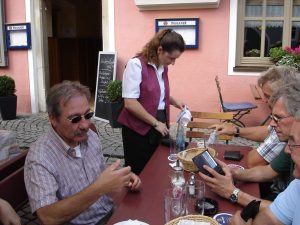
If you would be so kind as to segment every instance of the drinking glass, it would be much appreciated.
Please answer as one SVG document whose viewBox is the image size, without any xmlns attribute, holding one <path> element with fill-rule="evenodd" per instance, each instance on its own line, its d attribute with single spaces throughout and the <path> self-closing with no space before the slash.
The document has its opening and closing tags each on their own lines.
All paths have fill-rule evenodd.
<svg viewBox="0 0 300 225">
<path fill-rule="evenodd" d="M 177 124 L 173 124 L 170 126 L 169 133 L 169 143 L 170 153 L 168 157 L 168 160 L 174 162 L 176 162 L 178 160 L 178 156 L 177 154 L 179 153 L 178 149 L 176 145 L 176 138 L 177 128 Z"/>
<path fill-rule="evenodd" d="M 178 160 L 178 156 L 177 154 L 178 152 L 176 146 L 176 141 L 170 134 L 169 139 L 170 149 L 170 153 L 168 157 L 168 160 L 174 162 L 176 162 Z"/>
<path fill-rule="evenodd" d="M 186 214 L 188 215 L 192 215 L 199 214 L 204 215 L 204 211 L 205 193 L 205 184 L 203 181 L 197 180 L 196 180 L 194 188 L 189 186 L 190 185 L 186 185 L 186 204 Z"/>
<path fill-rule="evenodd" d="M 164 205 L 165 221 L 166 223 L 172 220 L 181 216 L 184 216 L 186 211 L 185 206 L 185 196 L 182 189 L 181 190 L 176 187 L 175 188 L 167 189 L 164 196 Z"/>
<path fill-rule="evenodd" d="M 172 187 L 181 187 L 183 190 L 185 186 L 185 180 L 184 173 L 183 169 L 179 166 L 176 166 L 171 170 L 170 179 Z"/>
</svg>

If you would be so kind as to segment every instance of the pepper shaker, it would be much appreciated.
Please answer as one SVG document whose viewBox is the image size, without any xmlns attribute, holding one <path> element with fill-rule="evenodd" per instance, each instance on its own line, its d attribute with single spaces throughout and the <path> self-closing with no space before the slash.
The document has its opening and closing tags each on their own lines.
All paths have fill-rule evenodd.
<svg viewBox="0 0 300 225">
<path fill-rule="evenodd" d="M 190 196 L 194 196 L 195 194 L 195 173 L 191 172 L 190 175 L 188 182 L 188 191 Z"/>
</svg>

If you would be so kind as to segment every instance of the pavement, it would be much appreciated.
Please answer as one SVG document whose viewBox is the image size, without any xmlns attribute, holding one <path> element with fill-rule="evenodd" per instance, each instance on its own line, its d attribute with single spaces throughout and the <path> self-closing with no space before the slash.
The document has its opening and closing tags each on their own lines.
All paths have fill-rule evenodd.
<svg viewBox="0 0 300 225">
<path fill-rule="evenodd" d="M 0 119 L 0 129 L 10 130 L 15 132 L 17 137 L 17 142 L 21 148 L 29 148 L 31 144 L 35 141 L 44 133 L 50 128 L 50 124 L 46 113 L 36 113 L 38 114 L 18 115 L 16 120 L 7 120 L 5 121 Z M 108 164 L 110 164 L 117 159 L 121 159 L 122 165 L 124 165 L 124 157 L 122 140 L 121 133 L 121 129 L 117 128 L 113 128 L 106 122 L 98 120 L 92 119 L 92 121 L 96 127 L 101 141 L 103 152 Z M 22 220 L 22 224 L 35 225 L 39 223 L 35 215 L 32 215 L 30 209 L 29 204 L 25 204 L 17 213 L 18 213 Z M 246 140 L 242 138 L 235 138 L 228 144 L 239 145 L 244 145 L 256 147 L 258 146 L 258 143 Z"/>
</svg>

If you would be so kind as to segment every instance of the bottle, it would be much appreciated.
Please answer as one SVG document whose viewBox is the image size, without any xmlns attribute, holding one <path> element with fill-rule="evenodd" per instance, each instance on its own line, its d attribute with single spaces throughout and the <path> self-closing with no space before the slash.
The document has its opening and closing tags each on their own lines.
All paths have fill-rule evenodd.
<svg viewBox="0 0 300 225">
<path fill-rule="evenodd" d="M 188 182 L 188 191 L 190 196 L 194 196 L 195 194 L 195 173 L 191 172 L 190 175 Z"/>
<path fill-rule="evenodd" d="M 215 129 L 209 136 L 208 141 L 207 139 L 207 143 L 205 143 L 205 147 L 206 149 L 209 145 L 213 144 L 217 144 L 218 137 L 217 132 Z"/>
</svg>

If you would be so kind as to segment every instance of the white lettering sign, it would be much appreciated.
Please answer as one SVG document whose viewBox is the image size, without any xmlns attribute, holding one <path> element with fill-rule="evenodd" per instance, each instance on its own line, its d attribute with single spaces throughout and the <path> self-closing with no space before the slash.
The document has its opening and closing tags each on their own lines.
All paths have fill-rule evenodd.
<svg viewBox="0 0 300 225">
<path fill-rule="evenodd" d="M 7 26 L 7 30 L 26 30 L 26 25 L 19 25 L 17 26 Z"/>
<path fill-rule="evenodd" d="M 195 26 L 196 24 L 196 22 L 194 21 L 189 21 L 191 20 L 185 21 L 181 21 L 177 20 L 179 21 L 160 21 L 158 22 L 158 26 Z"/>
</svg>

